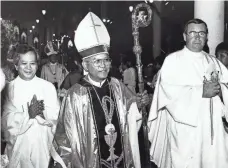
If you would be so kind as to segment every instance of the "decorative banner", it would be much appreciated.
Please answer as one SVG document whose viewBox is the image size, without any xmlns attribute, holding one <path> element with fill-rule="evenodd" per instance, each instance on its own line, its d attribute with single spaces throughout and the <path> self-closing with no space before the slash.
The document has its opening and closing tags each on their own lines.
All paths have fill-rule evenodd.
<svg viewBox="0 0 228 168">
<path fill-rule="evenodd" d="M 35 37 L 33 41 L 34 43 L 35 48 L 36 48 L 37 50 L 39 41 L 38 37 Z"/>
<path fill-rule="evenodd" d="M 39 47 L 39 34 L 36 32 L 37 33 L 33 34 L 33 45 L 37 50 Z"/>
<path fill-rule="evenodd" d="M 38 43 L 39 41 L 38 37 L 35 37 L 34 39 L 34 43 Z"/>
<path fill-rule="evenodd" d="M 22 29 L 20 39 L 20 43 L 25 44 L 27 43 L 27 29 L 23 28 L 25 29 Z"/>
<path fill-rule="evenodd" d="M 14 32 L 16 40 L 17 41 L 21 40 L 19 38 L 20 29 L 19 31 L 19 27 L 20 26 L 16 25 L 14 27 Z"/>
<path fill-rule="evenodd" d="M 69 39 L 68 44 L 68 49 L 72 47 L 73 47 L 73 43 L 71 39 Z"/>
</svg>

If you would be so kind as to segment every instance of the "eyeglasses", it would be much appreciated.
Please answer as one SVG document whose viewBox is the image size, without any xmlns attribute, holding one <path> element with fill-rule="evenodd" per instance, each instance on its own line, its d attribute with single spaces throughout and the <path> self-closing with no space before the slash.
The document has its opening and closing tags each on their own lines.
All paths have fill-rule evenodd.
<svg viewBox="0 0 228 168">
<path fill-rule="evenodd" d="M 201 37 L 206 37 L 207 33 L 203 31 L 198 32 L 194 31 L 191 31 L 185 34 L 189 35 L 187 36 L 194 37 L 198 35 Z"/>
<path fill-rule="evenodd" d="M 110 58 L 106 58 L 108 59 L 98 59 L 90 61 L 94 66 L 98 67 L 102 65 L 103 64 L 106 66 L 110 66 L 112 61 Z"/>
</svg>

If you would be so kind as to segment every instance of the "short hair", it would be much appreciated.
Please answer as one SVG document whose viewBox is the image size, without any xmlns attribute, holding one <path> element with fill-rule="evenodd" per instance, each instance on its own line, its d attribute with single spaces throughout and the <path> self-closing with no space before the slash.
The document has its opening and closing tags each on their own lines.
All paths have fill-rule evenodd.
<svg viewBox="0 0 228 168">
<path fill-rule="evenodd" d="M 17 65 L 19 61 L 20 57 L 20 54 L 25 54 L 29 52 L 33 52 L 34 53 L 36 57 L 36 61 L 39 62 L 39 55 L 34 47 L 31 46 L 26 44 L 19 44 L 15 46 L 13 50 L 14 50 L 13 59 L 14 65 Z"/>
<path fill-rule="evenodd" d="M 206 33 L 208 33 L 208 27 L 206 23 L 206 22 L 203 21 L 203 20 L 196 18 L 191 20 L 190 20 L 185 24 L 184 29 L 184 33 L 187 33 L 188 25 L 192 23 L 197 24 L 204 24 L 206 28 Z"/>
<path fill-rule="evenodd" d="M 217 45 L 215 52 L 216 56 L 217 56 L 217 54 L 219 51 L 224 50 L 228 52 L 228 43 L 226 42 L 221 42 L 221 43 Z"/>
<path fill-rule="evenodd" d="M 155 63 L 160 64 L 158 65 L 162 66 L 166 57 L 164 55 L 160 55 L 155 58 Z"/>
</svg>

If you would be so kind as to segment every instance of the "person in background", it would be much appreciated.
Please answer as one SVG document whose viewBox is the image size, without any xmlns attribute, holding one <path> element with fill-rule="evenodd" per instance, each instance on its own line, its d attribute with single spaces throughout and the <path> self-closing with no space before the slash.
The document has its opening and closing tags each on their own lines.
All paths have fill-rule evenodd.
<svg viewBox="0 0 228 168">
<path fill-rule="evenodd" d="M 84 77 L 81 81 L 70 88 L 67 95 L 63 111 L 63 129 L 57 129 L 56 138 L 59 149 L 59 153 L 67 166 L 77 168 L 87 168 L 91 167 L 96 168 L 112 168 L 116 167 L 121 168 L 129 167 L 141 168 L 138 144 L 138 129 L 140 128 L 141 116 L 139 109 L 148 104 L 148 96 L 146 92 L 142 94 L 134 95 L 125 85 L 115 78 L 108 76 L 111 66 L 111 62 L 108 51 L 110 43 L 110 37 L 104 23 L 93 13 L 90 11 L 80 23 L 75 33 L 75 45 L 83 59 L 82 63 L 84 70 L 88 72 L 88 75 Z"/>
<path fill-rule="evenodd" d="M 15 68 L 13 64 L 13 63 L 6 61 L 3 65 L 2 63 L 1 72 L 1 76 L 0 80 L 1 86 L 1 103 L 0 107 L 1 111 L 1 117 L 2 115 L 3 109 L 2 107 L 4 103 L 6 98 L 6 94 L 8 83 L 9 83 L 15 78 L 15 74 L 14 70 Z M 4 135 L 2 129 L 1 131 L 1 154 L 3 154 L 5 149 L 6 143 L 4 139 Z"/>
<path fill-rule="evenodd" d="M 163 55 L 161 55 L 155 58 L 155 69 L 156 73 L 153 77 L 151 84 L 151 88 L 154 89 L 155 89 L 155 87 L 160 71 L 160 70 L 162 66 L 165 59 L 165 56 Z"/>
<path fill-rule="evenodd" d="M 2 131 L 4 132 L 4 136 L 6 143 L 5 153 L 9 159 L 9 168 L 48 168 L 49 160 L 54 151 L 52 145 L 60 107 L 55 88 L 51 83 L 36 76 L 37 64 L 39 57 L 35 49 L 29 45 L 23 44 L 19 44 L 16 48 L 14 56 L 14 63 L 19 75 L 7 85 L 6 98 L 3 105 L 3 112 L 1 120 Z"/>
<path fill-rule="evenodd" d="M 187 22 L 183 34 L 186 44 L 184 48 L 167 56 L 161 69 L 157 81 L 148 121 L 149 132 L 148 136 L 151 143 L 150 153 L 152 161 L 160 168 L 224 168 L 228 167 L 228 135 L 222 120 L 228 121 L 228 71 L 226 67 L 212 55 L 203 51 L 203 48 L 208 38 L 208 30 L 207 25 L 202 19 L 194 19 Z"/>
<path fill-rule="evenodd" d="M 60 87 L 60 89 L 64 89 L 67 90 L 75 84 L 79 82 L 83 76 L 83 69 L 81 63 L 80 59 L 79 61 L 75 56 L 74 59 L 74 65 L 75 66 L 71 67 L 70 72 L 66 77 L 62 83 Z"/>
<path fill-rule="evenodd" d="M 67 69 L 62 64 L 58 63 L 58 59 L 57 54 L 58 54 L 57 50 L 58 50 L 56 45 L 51 42 L 48 42 L 44 50 L 47 55 L 49 58 L 49 62 L 44 65 L 43 66 L 41 72 L 41 78 L 46 80 L 52 83 L 55 87 L 58 92 L 58 95 L 61 91 L 60 90 L 60 87 L 63 81 L 67 75 L 68 73 Z"/>
<path fill-rule="evenodd" d="M 215 52 L 217 59 L 221 61 L 227 69 L 228 67 L 228 43 L 224 42 L 221 42 L 221 43 L 217 45 Z"/>
<path fill-rule="evenodd" d="M 109 76 L 117 78 L 119 80 L 123 79 L 122 78 L 122 75 L 120 71 L 119 70 L 119 69 L 116 65 L 112 65 L 111 69 L 110 70 Z"/>
<path fill-rule="evenodd" d="M 132 64 L 132 63 L 126 56 L 125 60 L 124 58 L 122 63 L 123 73 L 123 82 L 129 89 L 130 91 L 131 89 L 132 93 L 136 94 L 136 71 Z"/>
<path fill-rule="evenodd" d="M 152 95 L 154 91 L 155 90 L 151 87 L 153 78 L 154 76 L 157 72 L 155 69 L 155 67 L 153 63 L 150 63 L 146 66 L 145 67 L 143 72 L 144 76 L 144 87 L 146 91 L 147 89 L 149 96 L 153 97 L 152 96 Z"/>
</svg>

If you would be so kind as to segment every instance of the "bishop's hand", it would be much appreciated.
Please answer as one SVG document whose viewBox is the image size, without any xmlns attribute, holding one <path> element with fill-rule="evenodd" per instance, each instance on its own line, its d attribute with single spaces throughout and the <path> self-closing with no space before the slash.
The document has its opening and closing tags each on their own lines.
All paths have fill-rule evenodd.
<svg viewBox="0 0 228 168">
<path fill-rule="evenodd" d="M 42 116 L 41 117 L 43 116 L 44 106 L 43 100 L 39 100 L 41 101 L 37 100 L 37 99 L 36 95 L 34 95 L 30 103 L 30 106 L 29 103 L 27 103 L 29 116 L 30 118 L 34 118 L 38 115 Z"/>
<path fill-rule="evenodd" d="M 149 104 L 150 103 L 150 99 L 148 94 L 146 90 L 142 93 L 137 93 L 137 97 L 136 102 L 139 109 L 140 109 L 145 106 Z"/>
</svg>

